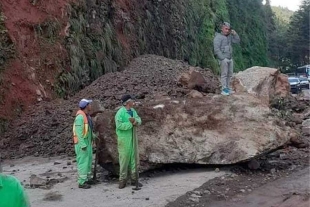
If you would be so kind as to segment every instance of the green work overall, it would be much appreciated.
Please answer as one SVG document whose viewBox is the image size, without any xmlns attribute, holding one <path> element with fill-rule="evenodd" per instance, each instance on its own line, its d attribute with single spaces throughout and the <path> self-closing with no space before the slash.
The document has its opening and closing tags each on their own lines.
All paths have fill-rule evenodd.
<svg viewBox="0 0 310 207">
<path fill-rule="evenodd" d="M 132 117 L 128 114 L 126 107 L 121 107 L 116 114 L 115 118 L 116 126 L 116 132 L 118 139 L 117 138 L 118 144 L 118 148 L 119 158 L 120 170 L 119 181 L 123 181 L 127 180 L 128 171 L 130 171 L 132 181 L 136 179 L 136 174 L 135 170 L 136 164 L 135 157 L 135 153 L 138 153 L 138 149 L 134 147 L 138 145 L 135 143 L 133 143 L 133 136 L 136 136 L 134 127 L 133 124 L 128 119 Z M 141 119 L 138 115 L 136 111 L 133 109 L 131 109 L 133 113 L 133 117 L 136 121 L 138 125 L 141 125 Z"/>
<path fill-rule="evenodd" d="M 0 173 L 0 207 L 30 207 L 28 197 L 24 191 L 23 187 L 22 186 L 18 180 L 14 177 L 9 175 L 5 175 Z"/>
<path fill-rule="evenodd" d="M 76 137 L 77 137 L 77 143 L 75 143 L 75 149 L 77 165 L 78 177 L 78 184 L 82 185 L 83 184 L 90 179 L 91 179 L 92 157 L 93 151 L 92 147 L 92 143 L 94 135 L 92 130 L 88 124 L 88 123 L 85 124 L 86 121 L 82 114 L 78 114 L 75 119 L 74 124 L 75 129 L 74 129 Z"/>
</svg>

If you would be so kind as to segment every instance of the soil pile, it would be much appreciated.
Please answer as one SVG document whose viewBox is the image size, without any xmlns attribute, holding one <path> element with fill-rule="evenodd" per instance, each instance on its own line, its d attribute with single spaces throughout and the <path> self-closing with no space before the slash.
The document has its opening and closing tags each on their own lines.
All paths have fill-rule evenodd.
<svg viewBox="0 0 310 207">
<path fill-rule="evenodd" d="M 181 73 L 187 71 L 191 68 L 188 64 L 181 61 L 177 61 L 153 55 L 147 55 L 134 59 L 131 63 L 124 71 L 115 73 L 110 73 L 103 76 L 81 91 L 73 97 L 67 100 L 57 100 L 50 102 L 42 102 L 36 105 L 28 112 L 12 123 L 8 131 L 0 141 L 1 156 L 7 158 L 20 157 L 28 155 L 45 156 L 57 155 L 65 153 L 69 155 L 73 153 L 72 138 L 72 125 L 77 107 L 78 101 L 83 98 L 87 98 L 97 100 L 102 103 L 106 109 L 113 109 L 120 104 L 120 97 L 124 94 L 135 94 L 138 99 L 151 99 L 155 96 L 162 95 L 179 98 L 184 96 L 191 90 L 177 86 L 177 79 Z M 194 69 L 201 72 L 208 83 L 207 92 L 212 93 L 217 93 L 219 85 L 218 78 L 209 70 L 198 68 Z"/>
</svg>

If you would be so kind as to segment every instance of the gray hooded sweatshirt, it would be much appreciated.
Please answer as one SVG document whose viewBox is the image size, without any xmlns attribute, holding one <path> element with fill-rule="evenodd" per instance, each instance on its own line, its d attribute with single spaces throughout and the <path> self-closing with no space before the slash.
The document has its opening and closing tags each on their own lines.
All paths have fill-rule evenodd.
<svg viewBox="0 0 310 207">
<path fill-rule="evenodd" d="M 238 34 L 234 35 L 230 34 L 231 35 L 226 36 L 220 33 L 216 33 L 214 40 L 214 52 L 218 59 L 220 60 L 224 60 L 225 58 L 230 59 L 232 58 L 232 54 L 233 50 L 232 47 L 232 43 L 240 43 L 240 39 Z"/>
</svg>

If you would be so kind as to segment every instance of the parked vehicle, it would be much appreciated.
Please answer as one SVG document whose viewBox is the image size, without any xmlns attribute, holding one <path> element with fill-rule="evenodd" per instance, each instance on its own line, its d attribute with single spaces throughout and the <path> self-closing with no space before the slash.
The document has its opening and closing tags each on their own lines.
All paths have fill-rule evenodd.
<svg viewBox="0 0 310 207">
<path fill-rule="evenodd" d="M 291 88 L 291 92 L 294 93 L 299 93 L 301 91 L 301 87 L 300 80 L 296 77 L 289 77 L 288 80 Z"/>
<path fill-rule="evenodd" d="M 300 81 L 301 89 L 309 89 L 309 82 L 308 78 L 304 77 L 300 77 L 299 79 Z"/>
</svg>

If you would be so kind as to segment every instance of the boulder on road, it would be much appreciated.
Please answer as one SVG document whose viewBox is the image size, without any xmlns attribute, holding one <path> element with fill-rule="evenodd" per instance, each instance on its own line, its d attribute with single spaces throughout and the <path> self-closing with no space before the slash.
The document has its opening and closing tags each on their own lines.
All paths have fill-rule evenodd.
<svg viewBox="0 0 310 207">
<path fill-rule="evenodd" d="M 232 84 L 233 90 L 239 93 L 246 92 L 254 95 L 261 99 L 264 103 L 268 104 L 275 97 L 287 97 L 290 93 L 290 87 L 287 75 L 282 74 L 278 69 L 271 68 L 265 67 L 260 67 L 256 66 L 243 71 L 238 73 L 233 77 Z"/>
<path fill-rule="evenodd" d="M 229 97 L 225 97 L 218 95 L 210 94 L 199 99 L 186 99 L 155 101 L 157 100 L 142 103 L 142 106 L 137 107 L 137 111 L 142 118 L 143 123 L 138 129 L 139 148 L 141 171 L 146 170 L 157 165 L 172 163 L 224 164 L 232 164 L 248 160 L 261 154 L 266 153 L 288 142 L 293 135 L 294 130 L 286 125 L 280 120 L 271 114 L 270 108 L 264 104 L 257 98 L 248 94 L 238 94 Z M 117 140 L 115 133 L 114 119 L 115 111 L 105 111 L 104 113 L 97 116 L 95 126 L 99 132 L 101 154 L 100 155 L 100 163 L 118 163 Z M 165 107 L 153 107 L 160 104 Z"/>
</svg>

